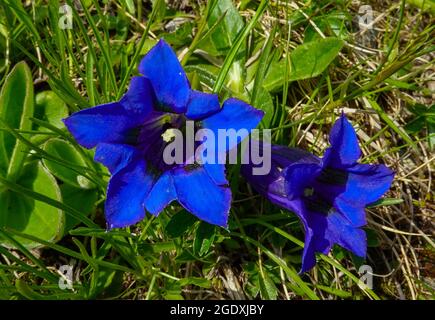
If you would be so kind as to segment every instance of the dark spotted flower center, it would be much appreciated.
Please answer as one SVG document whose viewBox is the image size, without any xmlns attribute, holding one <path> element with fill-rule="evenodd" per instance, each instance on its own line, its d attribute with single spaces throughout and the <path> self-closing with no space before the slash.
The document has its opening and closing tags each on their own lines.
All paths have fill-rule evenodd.
<svg viewBox="0 0 435 320">
<path fill-rule="evenodd" d="M 345 188 L 347 181 L 348 177 L 348 173 L 346 171 L 328 167 L 323 170 L 311 185 L 304 189 L 303 197 L 307 206 L 309 210 L 327 215 L 335 212 L 334 206 L 331 200 L 334 198 L 332 187 L 335 190 L 339 187 Z M 328 188 L 329 185 L 332 188 Z"/>
</svg>

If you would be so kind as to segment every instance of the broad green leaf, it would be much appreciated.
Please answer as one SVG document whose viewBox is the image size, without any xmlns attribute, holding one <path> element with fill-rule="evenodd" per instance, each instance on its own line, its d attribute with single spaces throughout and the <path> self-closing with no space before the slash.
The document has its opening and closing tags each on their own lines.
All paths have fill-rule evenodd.
<svg viewBox="0 0 435 320">
<path fill-rule="evenodd" d="M 181 210 L 181 211 L 173 216 L 166 226 L 165 230 L 168 235 L 172 237 L 178 237 L 184 234 L 197 220 L 197 218 L 193 215 L 185 210 Z"/>
<path fill-rule="evenodd" d="M 215 226 L 204 222 L 201 222 L 198 227 L 196 231 L 193 247 L 193 252 L 197 255 L 202 256 L 207 253 L 214 241 L 215 235 Z"/>
<path fill-rule="evenodd" d="M 7 77 L 0 93 L 0 117 L 13 128 L 23 130 L 31 130 L 32 124 L 29 118 L 33 116 L 34 103 L 33 86 L 31 71 L 25 62 L 20 62 L 15 66 Z M 0 166 L 1 170 L 11 181 L 15 181 L 18 177 L 23 165 L 28 152 L 27 146 L 20 141 L 18 141 L 9 133 L 4 131 L 0 131 Z"/>
<path fill-rule="evenodd" d="M 64 126 L 62 120 L 68 116 L 68 109 L 64 101 L 56 95 L 56 93 L 52 91 L 43 91 L 36 94 L 35 99 L 35 104 L 34 117 L 40 120 L 45 121 L 58 128 L 63 128 Z M 39 128 L 39 130 L 44 131 L 50 131 L 46 128 Z"/>
<path fill-rule="evenodd" d="M 279 89 L 284 84 L 286 67 L 288 67 L 288 81 L 295 81 L 315 77 L 322 73 L 337 56 L 343 46 L 344 42 L 337 38 L 326 38 L 311 42 L 305 43 L 296 47 L 289 56 L 289 60 L 287 63 L 285 59 L 271 65 L 264 81 L 263 86 L 269 91 L 273 91 Z"/>
<path fill-rule="evenodd" d="M 433 14 L 435 14 L 435 1 L 433 0 L 407 0 L 408 3 L 423 10 L 423 11 L 427 11 Z"/>
<path fill-rule="evenodd" d="M 51 160 L 43 159 L 44 165 L 48 168 L 51 173 L 64 182 L 69 184 L 78 188 L 90 189 L 95 187 L 95 185 L 85 177 L 70 168 Z M 67 161 L 79 166 L 86 166 L 85 160 L 82 157 L 74 148 L 71 144 L 63 140 L 55 138 L 49 140 L 44 144 L 43 149 L 49 154 L 58 158 L 67 159 Z"/>
<path fill-rule="evenodd" d="M 92 211 L 98 198 L 98 194 L 96 189 L 86 190 L 88 189 L 81 189 L 71 186 L 67 184 L 63 184 L 60 188 L 63 201 L 66 204 L 77 210 L 79 212 L 84 216 L 88 216 Z M 65 220 L 65 233 L 67 232 L 80 223 L 79 220 L 69 215 L 66 215 Z"/>
<path fill-rule="evenodd" d="M 64 214 L 61 210 L 41 201 L 36 200 L 10 190 L 1 190 L 0 197 L 2 201 L 0 216 L 0 227 L 7 227 L 44 240 L 50 242 L 56 242 L 62 235 L 64 227 Z M 40 162 L 34 161 L 23 167 L 23 173 L 17 182 L 24 187 L 43 194 L 58 201 L 61 201 L 61 194 L 55 179 Z M 31 248 L 39 247 L 41 244 L 14 235 L 14 238 L 26 247 Z M 0 239 L 3 245 L 12 246 L 6 240 Z"/>
<path fill-rule="evenodd" d="M 211 39 L 214 46 L 217 50 L 222 53 L 227 51 L 231 47 L 235 40 L 238 34 L 244 26 L 243 20 L 238 11 L 233 4 L 232 0 L 219 0 L 214 7 L 207 22 L 210 29 L 224 14 L 224 17 L 220 23 L 215 29 L 211 35 Z"/>
<path fill-rule="evenodd" d="M 317 28 L 321 30 L 324 35 L 328 36 L 335 37 L 345 40 L 348 36 L 349 33 L 346 26 L 352 20 L 352 16 L 341 11 L 337 11 L 331 13 L 326 16 L 317 17 L 312 20 L 316 26 L 315 29 L 311 24 L 305 29 L 304 36 L 304 43 L 321 40 L 323 38 L 316 29 Z"/>
</svg>

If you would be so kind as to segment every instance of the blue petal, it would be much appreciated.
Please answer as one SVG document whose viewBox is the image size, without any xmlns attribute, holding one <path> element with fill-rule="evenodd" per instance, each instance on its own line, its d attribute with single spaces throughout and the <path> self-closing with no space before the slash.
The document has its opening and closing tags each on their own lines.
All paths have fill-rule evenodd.
<svg viewBox="0 0 435 320">
<path fill-rule="evenodd" d="M 146 165 L 144 160 L 139 160 L 131 163 L 110 178 L 105 206 L 105 212 L 107 224 L 109 229 L 123 227 L 132 225 L 143 219 L 145 214 L 145 210 L 143 205 L 144 200 L 151 188 L 153 183 L 153 176 L 147 170 Z"/>
<path fill-rule="evenodd" d="M 384 165 L 358 164 L 347 170 L 349 174 L 346 191 L 342 196 L 361 203 L 364 206 L 374 202 L 381 198 L 389 189 L 394 179 L 394 172 Z"/>
<path fill-rule="evenodd" d="M 112 174 L 114 174 L 129 164 L 133 160 L 135 155 L 138 155 L 139 151 L 134 147 L 129 145 L 121 144 L 103 143 L 97 144 L 94 160 L 99 162 L 106 166 Z"/>
<path fill-rule="evenodd" d="M 157 181 L 152 188 L 150 192 L 145 200 L 145 207 L 147 211 L 154 215 L 158 215 L 169 203 L 177 199 L 177 196 L 173 180 L 172 174 L 168 171 L 161 175 Z"/>
<path fill-rule="evenodd" d="M 358 203 L 354 203 L 345 199 L 339 197 L 335 199 L 334 204 L 335 209 L 339 211 L 345 218 L 346 216 L 347 221 L 355 227 L 359 227 L 363 226 L 367 224 L 366 214 L 364 206 L 360 206 Z"/>
<path fill-rule="evenodd" d="M 186 113 L 186 117 L 192 120 L 200 120 L 213 114 L 219 111 L 220 107 L 218 96 L 215 94 L 204 93 L 199 91 L 192 90 L 190 95 L 190 99 L 188 104 Z"/>
<path fill-rule="evenodd" d="M 333 242 L 352 252 L 356 255 L 363 258 L 366 256 L 367 244 L 366 234 L 364 230 L 355 227 L 349 224 L 347 220 L 342 217 L 339 213 L 333 213 L 328 216 L 328 227 L 326 236 Z"/>
<path fill-rule="evenodd" d="M 129 88 L 125 96 L 125 101 L 124 105 L 125 109 L 133 113 L 143 116 L 148 114 L 154 110 L 156 104 L 155 95 L 151 83 L 147 78 L 143 77 L 136 76 L 131 79 Z"/>
<path fill-rule="evenodd" d="M 305 203 L 300 199 L 296 199 L 289 202 L 288 209 L 293 211 L 300 219 L 304 227 L 305 233 L 304 248 L 302 256 L 302 265 L 300 273 L 306 272 L 315 266 L 316 262 L 315 253 L 321 253 L 326 254 L 330 251 L 332 244 L 330 240 L 325 235 L 327 228 L 327 216 L 319 213 L 313 212 L 307 209 Z"/>
<path fill-rule="evenodd" d="M 367 224 L 366 217 L 364 208 L 369 204 L 379 199 L 389 189 L 394 177 L 394 172 L 383 165 L 357 164 L 346 170 L 346 182 L 342 185 L 336 185 L 329 183 L 315 182 L 315 189 L 337 209 L 344 215 L 353 226 L 359 227 Z"/>
<path fill-rule="evenodd" d="M 213 131 L 217 139 L 217 155 L 232 149 L 246 137 L 252 129 L 254 129 L 259 123 L 264 115 L 264 112 L 256 109 L 241 100 L 230 98 L 224 102 L 222 109 L 218 112 L 202 121 L 203 127 Z M 219 129 L 228 130 L 232 129 L 236 132 L 242 129 L 237 139 L 227 139 L 225 135 L 218 136 Z"/>
<path fill-rule="evenodd" d="M 346 168 L 355 164 L 362 154 L 358 142 L 356 132 L 350 123 L 343 114 L 336 122 L 333 127 L 330 134 L 330 139 L 331 147 L 326 150 L 324 158 L 323 158 L 325 165 L 335 168 Z"/>
<path fill-rule="evenodd" d="M 291 148 L 286 146 L 276 145 L 272 145 L 272 162 L 279 166 L 283 168 L 296 164 L 316 164 L 320 165 L 321 161 L 320 158 L 305 150 L 297 148 Z"/>
<path fill-rule="evenodd" d="M 204 163 L 203 166 L 206 172 L 217 185 L 228 185 L 228 181 L 225 174 L 225 165 L 223 164 L 212 164 Z"/>
<path fill-rule="evenodd" d="M 182 206 L 200 219 L 212 224 L 218 225 L 223 227 L 227 226 L 228 217 L 231 201 L 231 191 L 229 187 L 217 186 L 214 182 L 202 167 L 192 169 L 188 168 L 178 168 L 173 170 L 174 182 L 177 194 L 178 200 Z"/>
<path fill-rule="evenodd" d="M 99 143 L 105 142 L 110 143 L 128 143 L 131 139 L 130 131 L 139 125 L 144 118 L 131 116 L 119 102 L 114 102 L 79 111 L 73 114 L 69 117 L 63 120 L 66 126 L 78 143 L 87 148 L 93 148 Z"/>
<path fill-rule="evenodd" d="M 156 97 L 161 107 L 166 111 L 171 111 L 175 113 L 182 113 L 186 111 L 186 107 L 190 96 L 190 86 L 188 80 L 176 55 L 169 45 L 165 41 L 161 39 L 145 56 L 139 64 L 139 72 L 151 81 Z"/>
<path fill-rule="evenodd" d="M 318 164 L 312 163 L 302 164 L 298 163 L 298 164 L 291 165 L 284 169 L 283 174 L 286 180 L 287 194 L 290 199 L 297 197 L 300 197 L 304 195 L 304 189 L 311 186 L 312 182 L 317 178 L 323 168 Z"/>
</svg>

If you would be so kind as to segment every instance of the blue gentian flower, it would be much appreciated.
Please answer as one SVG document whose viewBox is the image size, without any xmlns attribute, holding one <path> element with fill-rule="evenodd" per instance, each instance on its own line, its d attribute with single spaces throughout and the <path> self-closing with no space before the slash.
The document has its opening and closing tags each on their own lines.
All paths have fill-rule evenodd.
<svg viewBox="0 0 435 320">
<path fill-rule="evenodd" d="M 316 252 L 327 254 L 335 243 L 361 257 L 366 257 L 366 233 L 361 227 L 367 224 L 365 210 L 367 205 L 376 201 L 389 189 L 394 177 L 394 173 L 384 165 L 361 164 L 357 162 L 361 155 L 356 133 L 346 117 L 342 115 L 333 126 L 330 136 L 330 146 L 321 159 L 306 151 L 282 146 L 272 145 L 272 169 L 268 175 L 252 175 L 253 164 L 242 165 L 241 172 L 250 184 L 259 192 L 275 204 L 296 213 L 303 224 L 305 231 L 305 243 L 303 252 L 301 273 L 311 269 L 316 263 L 315 256 Z"/>
<path fill-rule="evenodd" d="M 119 101 L 101 105 L 74 113 L 64 121 L 67 127 L 78 143 L 87 148 L 96 148 L 95 159 L 105 165 L 112 174 L 108 185 L 105 212 L 108 228 L 129 226 L 144 218 L 145 210 L 155 215 L 162 211 L 170 202 L 177 200 L 186 209 L 201 219 L 209 223 L 226 227 L 231 200 L 231 193 L 225 174 L 225 164 L 201 164 L 193 163 L 186 158 L 181 164 L 166 164 L 163 160 L 163 151 L 169 142 L 164 136 L 167 131 L 173 129 L 185 130 L 186 120 L 195 120 L 195 129 L 206 128 L 216 132 L 220 129 L 245 129 L 249 131 L 257 126 L 263 116 L 263 112 L 255 109 L 243 101 L 231 98 L 225 101 L 221 107 L 216 94 L 210 94 L 192 90 L 188 80 L 174 52 L 166 42 L 160 40 L 146 55 L 139 64 L 139 75 L 132 78 L 128 91 Z M 237 144 L 233 142 L 224 149 L 217 152 L 226 152 Z"/>
</svg>

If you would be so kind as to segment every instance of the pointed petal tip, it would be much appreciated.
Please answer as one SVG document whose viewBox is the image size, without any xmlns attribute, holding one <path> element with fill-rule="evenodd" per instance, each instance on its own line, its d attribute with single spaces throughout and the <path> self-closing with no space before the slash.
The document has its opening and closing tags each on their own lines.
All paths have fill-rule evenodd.
<svg viewBox="0 0 435 320">
<path fill-rule="evenodd" d="M 358 160 L 361 156 L 361 149 L 360 149 L 356 132 L 354 128 L 344 114 L 337 120 L 333 125 L 329 135 L 330 147 L 325 152 L 323 159 L 326 166 L 337 168 L 347 168 L 357 163 Z"/>
<path fill-rule="evenodd" d="M 187 210 L 202 220 L 214 225 L 225 226 L 227 225 L 229 213 L 231 205 L 231 189 L 227 187 L 218 186 L 207 173 L 203 167 L 192 170 L 187 170 L 184 168 L 177 169 L 172 173 L 179 203 Z"/>
<path fill-rule="evenodd" d="M 158 43 L 149 50 L 139 63 L 138 69 L 139 73 L 150 80 L 157 100 L 161 106 L 175 113 L 185 113 L 190 94 L 190 84 L 186 75 L 179 61 L 175 51 L 161 38 Z"/>
<path fill-rule="evenodd" d="M 165 41 L 163 37 L 162 38 L 161 37 L 157 43 L 158 45 L 163 46 L 168 46 L 169 48 L 169 44 Z"/>
</svg>

